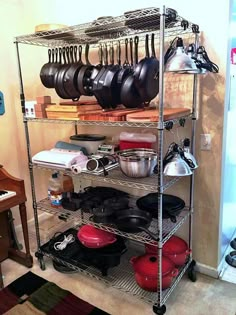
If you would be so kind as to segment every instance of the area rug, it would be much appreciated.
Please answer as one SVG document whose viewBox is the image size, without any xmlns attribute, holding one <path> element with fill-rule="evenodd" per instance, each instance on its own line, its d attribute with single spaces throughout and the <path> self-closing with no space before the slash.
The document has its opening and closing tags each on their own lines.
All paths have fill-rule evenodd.
<svg viewBox="0 0 236 315">
<path fill-rule="evenodd" d="M 0 314 L 11 315 L 41 315 L 45 314 L 54 315 L 110 315 L 74 295 L 70 292 L 61 288 L 54 283 L 50 282 L 43 278 L 38 276 L 32 272 L 28 272 L 0 291 Z"/>
</svg>

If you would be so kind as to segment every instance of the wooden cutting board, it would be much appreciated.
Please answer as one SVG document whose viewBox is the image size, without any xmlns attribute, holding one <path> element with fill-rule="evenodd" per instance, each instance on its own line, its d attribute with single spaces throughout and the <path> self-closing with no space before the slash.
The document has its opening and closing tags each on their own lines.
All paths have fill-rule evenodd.
<svg viewBox="0 0 236 315">
<path fill-rule="evenodd" d="M 145 110 L 141 112 L 133 113 L 127 115 L 126 117 L 127 121 L 134 122 L 155 122 L 159 120 L 159 111 L 156 109 L 153 109 L 149 110 Z M 190 109 L 186 108 L 165 108 L 163 112 L 164 120 L 168 120 L 184 116 L 190 114 Z"/>
</svg>

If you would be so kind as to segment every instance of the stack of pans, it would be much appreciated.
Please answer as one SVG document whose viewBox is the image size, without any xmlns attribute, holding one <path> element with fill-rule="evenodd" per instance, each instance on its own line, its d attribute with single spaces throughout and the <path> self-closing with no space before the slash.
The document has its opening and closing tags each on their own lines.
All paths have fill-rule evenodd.
<svg viewBox="0 0 236 315">
<path fill-rule="evenodd" d="M 176 216 L 178 216 L 185 206 L 185 202 L 180 198 L 172 195 L 164 194 L 162 196 L 163 205 L 162 203 L 163 213 L 163 219 L 169 219 L 173 222 L 176 222 Z M 136 201 L 136 204 L 138 208 L 145 211 L 150 212 L 153 218 L 158 218 L 158 193 L 150 193 L 140 198 Z"/>
</svg>

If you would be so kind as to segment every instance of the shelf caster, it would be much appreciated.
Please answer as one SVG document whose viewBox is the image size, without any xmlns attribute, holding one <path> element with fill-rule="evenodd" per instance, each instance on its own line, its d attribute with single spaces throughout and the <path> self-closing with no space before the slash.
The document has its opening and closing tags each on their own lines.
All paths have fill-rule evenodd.
<svg viewBox="0 0 236 315">
<path fill-rule="evenodd" d="M 196 263 L 193 259 L 189 266 L 188 271 L 188 277 L 192 282 L 196 282 L 197 278 L 195 268 L 194 268 L 196 264 Z"/>
<path fill-rule="evenodd" d="M 36 252 L 35 255 L 35 256 L 38 260 L 41 270 L 43 270 L 43 272 L 46 268 L 45 263 L 43 257 L 44 256 L 40 253 Z"/>
<path fill-rule="evenodd" d="M 154 305 L 153 308 L 154 313 L 158 315 L 162 315 L 166 313 L 166 307 L 164 304 L 161 306 Z"/>
</svg>

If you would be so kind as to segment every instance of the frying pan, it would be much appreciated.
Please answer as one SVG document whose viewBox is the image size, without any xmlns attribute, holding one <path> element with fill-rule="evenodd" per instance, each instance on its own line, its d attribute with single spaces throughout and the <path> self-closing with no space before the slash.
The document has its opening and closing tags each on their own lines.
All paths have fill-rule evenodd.
<svg viewBox="0 0 236 315">
<path fill-rule="evenodd" d="M 40 72 L 40 78 L 43 85 L 48 88 L 54 88 L 54 78 L 56 73 L 60 67 L 61 65 L 61 54 L 59 51 L 59 61 L 58 58 L 58 48 L 56 48 L 54 52 L 54 49 L 48 49 L 48 59 L 49 59 L 48 63 L 44 64 Z M 54 55 L 55 57 L 55 62 L 54 59 Z"/>
<path fill-rule="evenodd" d="M 100 81 L 99 81 L 101 77 L 106 70 L 106 69 L 108 66 L 108 55 L 107 44 L 105 44 L 103 51 L 103 56 L 104 64 L 101 68 L 92 82 L 92 90 L 98 102 L 103 108 L 103 109 L 107 109 L 107 107 L 103 105 L 104 103 L 104 101 L 101 92 L 103 85 Z"/>
<path fill-rule="evenodd" d="M 70 99 L 70 96 L 65 90 L 63 82 L 64 78 L 64 75 L 66 71 L 70 66 L 69 61 L 70 63 L 69 51 L 69 47 L 63 47 L 62 50 L 62 52 L 64 64 L 62 65 L 61 66 L 59 70 L 55 75 L 55 89 L 58 96 L 64 99 Z"/>
<path fill-rule="evenodd" d="M 131 71 L 128 76 L 126 76 L 122 83 L 121 90 L 121 103 L 125 105 L 128 108 L 134 108 L 140 106 L 143 102 L 143 100 L 140 95 L 138 90 L 135 85 L 134 71 Z M 138 58 L 138 37 L 136 36 L 134 41 L 135 45 L 135 68 Z M 132 55 L 132 50 L 131 53 Z"/>
<path fill-rule="evenodd" d="M 80 69 L 82 65 L 81 61 L 77 62 L 76 58 L 77 54 L 77 46 L 71 46 L 70 49 L 70 59 L 72 63 L 70 65 L 65 71 L 64 77 L 63 80 L 63 84 L 65 92 L 73 99 L 78 99 L 80 96 L 81 95 L 76 85 L 76 80 Z"/>
<path fill-rule="evenodd" d="M 90 88 L 89 90 L 90 77 L 91 77 L 94 66 L 92 65 L 91 64 L 88 57 L 89 53 L 89 44 L 86 44 L 85 49 L 85 56 L 86 64 L 80 67 L 77 79 L 77 88 L 82 95 L 92 96 L 93 94 L 92 90 Z"/>
<path fill-rule="evenodd" d="M 117 211 L 116 214 L 115 224 L 119 230 L 130 233 L 137 233 L 143 231 L 150 235 L 154 240 L 158 240 L 158 239 L 157 235 L 148 230 L 149 225 L 150 226 L 152 218 L 151 214 L 148 212 L 136 209 L 130 209 L 132 208 L 125 210 Z"/>
<path fill-rule="evenodd" d="M 110 64 L 103 73 L 103 74 L 99 79 L 99 84 L 101 84 L 101 95 L 103 100 L 101 105 L 106 108 L 111 108 L 109 107 L 115 108 L 119 103 L 120 98 L 119 97 L 119 91 L 116 87 L 117 78 L 120 68 L 119 64 L 114 65 L 114 48 L 112 44 L 109 50 L 110 60 Z"/>
<path fill-rule="evenodd" d="M 150 58 L 149 51 L 149 34 L 146 35 L 145 46 L 145 52 L 146 54 L 144 58 L 139 62 L 134 71 L 134 84 L 140 95 L 144 103 L 145 102 L 149 102 L 158 94 L 159 90 L 159 83 L 158 79 L 159 67 L 159 61 L 155 58 L 154 37 L 154 32 L 151 38 L 151 42 L 152 54 Z"/>
</svg>

